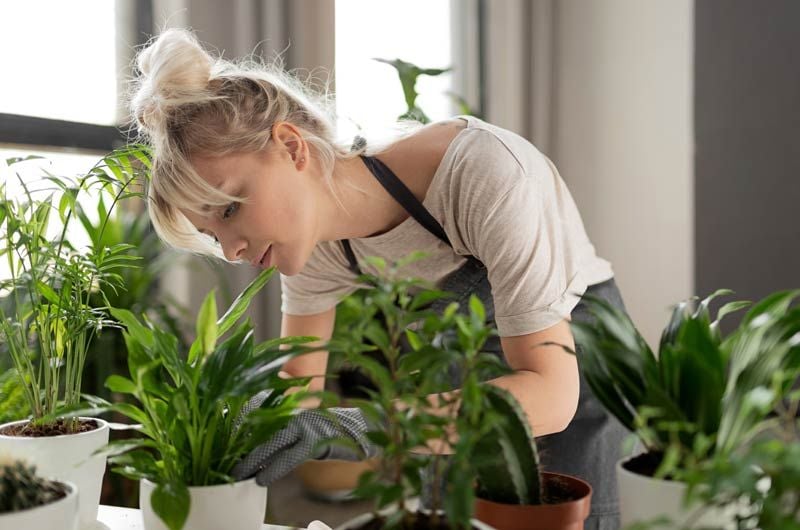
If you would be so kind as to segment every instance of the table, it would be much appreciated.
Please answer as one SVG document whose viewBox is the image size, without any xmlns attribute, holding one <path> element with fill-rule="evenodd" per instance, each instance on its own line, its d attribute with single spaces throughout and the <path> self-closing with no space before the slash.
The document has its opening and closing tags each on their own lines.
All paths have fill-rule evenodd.
<svg viewBox="0 0 800 530">
<path fill-rule="evenodd" d="M 143 530 L 143 522 L 140 510 L 136 509 L 118 507 L 112 506 L 100 505 L 98 513 L 98 522 L 92 530 Z M 300 530 L 295 527 L 282 526 L 278 525 L 264 524 L 261 530 Z"/>
</svg>

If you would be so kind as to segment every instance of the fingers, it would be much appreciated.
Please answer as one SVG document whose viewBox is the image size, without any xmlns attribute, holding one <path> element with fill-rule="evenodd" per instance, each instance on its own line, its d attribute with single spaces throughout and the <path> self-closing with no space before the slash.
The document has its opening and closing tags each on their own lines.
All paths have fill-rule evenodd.
<svg viewBox="0 0 800 530">
<path fill-rule="evenodd" d="M 263 469 L 274 456 L 297 442 L 297 437 L 292 437 L 284 433 L 284 436 L 276 436 L 269 442 L 258 447 L 252 451 L 236 464 L 232 471 L 232 476 L 239 481 L 253 476 Z"/>
<path fill-rule="evenodd" d="M 309 458 L 310 454 L 310 447 L 302 442 L 298 442 L 274 455 L 264 468 L 256 474 L 256 483 L 262 486 L 267 486 L 286 475 L 291 471 Z"/>
</svg>

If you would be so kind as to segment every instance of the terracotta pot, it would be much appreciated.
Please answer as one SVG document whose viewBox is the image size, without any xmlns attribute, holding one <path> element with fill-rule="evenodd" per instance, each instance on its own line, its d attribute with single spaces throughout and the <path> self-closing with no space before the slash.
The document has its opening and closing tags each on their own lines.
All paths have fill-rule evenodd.
<svg viewBox="0 0 800 530">
<path fill-rule="evenodd" d="M 189 513 L 184 526 L 185 530 L 260 530 L 263 525 L 267 502 L 267 488 L 256 485 L 256 478 L 229 484 L 195 487 L 189 487 L 190 501 Z M 147 480 L 140 480 L 140 505 L 145 530 L 168 530 L 168 528 L 153 510 L 150 500 L 151 494 L 157 485 Z"/>
<path fill-rule="evenodd" d="M 295 470 L 306 492 L 311 496 L 318 499 L 328 501 L 340 501 L 350 499 L 353 490 L 357 485 L 359 477 L 363 472 L 375 469 L 377 464 L 377 458 L 354 462 L 341 460 L 307 460 Z"/>
<path fill-rule="evenodd" d="M 357 530 L 373 520 L 374 517 L 372 513 L 364 513 L 353 518 L 342 524 L 337 526 L 335 530 Z M 498 530 L 481 521 L 472 518 L 471 525 L 473 530 Z M 392 512 L 389 510 L 385 510 L 380 512 L 385 516 Z M 437 513 L 443 513 L 441 510 Z"/>
<path fill-rule="evenodd" d="M 79 510 L 78 493 L 75 485 L 68 482 L 63 482 L 67 487 L 67 496 L 50 503 L 20 511 L 0 514 L 0 529 L 28 529 L 32 530 L 47 529 L 78 530 Z"/>
<path fill-rule="evenodd" d="M 550 481 L 556 480 L 566 483 L 566 487 L 571 491 L 576 499 L 556 504 L 528 505 L 515 505 L 498 503 L 478 498 L 475 503 L 475 518 L 488 524 L 498 530 L 580 530 L 584 528 L 584 522 L 590 513 L 591 505 L 592 488 L 587 482 L 572 476 L 557 473 L 543 472 L 542 479 L 545 489 Z"/>
<path fill-rule="evenodd" d="M 109 425 L 102 419 L 81 417 L 81 421 L 94 421 L 98 427 L 94 430 L 73 434 L 44 437 L 25 437 L 0 435 L 0 452 L 15 458 L 23 459 L 36 465 L 37 473 L 41 476 L 56 479 L 63 482 L 71 482 L 76 486 L 79 494 L 80 527 L 89 527 L 96 522 L 103 478 L 106 467 L 106 458 L 103 454 L 98 455 L 92 454 L 98 449 L 106 445 L 109 439 Z M 26 423 L 26 420 L 0 425 L 0 429 L 14 425 Z"/>
</svg>

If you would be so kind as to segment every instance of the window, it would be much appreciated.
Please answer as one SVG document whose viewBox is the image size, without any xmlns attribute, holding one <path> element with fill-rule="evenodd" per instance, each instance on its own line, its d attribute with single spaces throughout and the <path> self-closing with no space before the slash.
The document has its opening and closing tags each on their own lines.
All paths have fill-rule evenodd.
<svg viewBox="0 0 800 530">
<path fill-rule="evenodd" d="M 395 69 L 390 65 L 378 62 L 373 58 L 394 59 L 398 58 L 424 68 L 446 68 L 452 65 L 451 48 L 450 0 L 405 0 L 401 2 L 386 0 L 336 0 L 336 55 L 335 80 L 336 104 L 340 133 L 353 136 L 360 128 L 378 130 L 393 123 L 407 110 L 400 82 Z M 419 94 L 417 104 L 433 121 L 445 118 L 454 113 L 454 107 L 447 92 L 451 90 L 452 74 L 446 73 L 436 77 L 420 76 L 416 87 Z"/>
<path fill-rule="evenodd" d="M 5 113 L 107 125 L 116 124 L 117 100 L 116 73 L 118 65 L 116 59 L 115 2 L 106 0 L 82 0 L 80 7 L 71 2 L 28 0 L 22 2 L 5 2 L 0 9 L 4 23 L 0 38 L 0 49 L 3 55 L 4 82 L 0 84 L 0 112 Z"/>
<path fill-rule="evenodd" d="M 129 67 L 134 47 L 148 38 L 152 25 L 152 6 L 150 0 L 85 0 L 78 6 L 74 3 L 55 0 L 27 0 L 0 3 L 0 18 L 4 23 L 0 38 L 0 63 L 3 67 L 3 81 L 0 85 L 0 177 L 12 197 L 21 191 L 20 177 L 33 188 L 42 187 L 44 172 L 71 177 L 85 173 L 95 165 L 101 156 L 126 142 L 125 134 L 116 127 L 120 124 L 120 80 L 130 76 Z M 72 223 L 67 237 L 77 245 L 88 244 L 88 238 L 78 223 Z M 31 160 L 15 165 L 12 170 L 5 165 L 6 158 L 41 155 L 47 160 Z M 0 279 L 9 277 L 8 263 L 0 259 Z M 84 205 L 90 218 L 95 210 L 94 205 Z"/>
<path fill-rule="evenodd" d="M 120 96 L 121 80 L 130 76 L 129 67 L 134 47 L 144 41 L 152 30 L 152 6 L 150 0 L 85 0 L 78 6 L 74 3 L 55 0 L 27 0 L 23 2 L 0 2 L 0 18 L 4 23 L 0 38 L 0 63 L 3 67 L 3 82 L 0 86 L 0 144 L 26 145 L 88 149 L 105 152 L 125 143 L 125 135 L 115 127 L 121 122 Z"/>
</svg>

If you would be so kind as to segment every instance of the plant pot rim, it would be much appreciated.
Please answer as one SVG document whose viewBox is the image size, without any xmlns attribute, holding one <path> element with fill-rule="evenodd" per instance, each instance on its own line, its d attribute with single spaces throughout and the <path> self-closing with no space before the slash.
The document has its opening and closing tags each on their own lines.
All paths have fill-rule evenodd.
<svg viewBox="0 0 800 530">
<path fill-rule="evenodd" d="M 91 430 L 77 433 L 35 437 L 27 436 L 19 436 L 4 434 L 0 432 L 0 439 L 15 440 L 47 440 L 63 438 L 73 438 L 83 436 L 88 436 L 110 429 L 108 422 L 100 418 L 90 417 L 82 417 L 77 418 L 84 421 L 93 421 L 97 423 L 97 427 Z M 7 427 L 30 422 L 30 419 L 24 419 L 0 424 L 0 431 Z"/>
<path fill-rule="evenodd" d="M 50 480 L 53 482 L 66 486 L 68 490 L 64 496 L 52 502 L 47 503 L 16 511 L 0 513 L 0 520 L 7 516 L 16 516 L 30 513 L 36 510 L 51 507 L 59 504 L 60 503 L 66 503 L 78 495 L 78 491 L 76 486 L 73 482 L 60 480 Z"/>
<path fill-rule="evenodd" d="M 575 476 L 563 473 L 543 471 L 541 474 L 544 480 L 555 478 L 565 478 L 574 485 L 584 488 L 585 493 L 577 498 L 566 501 L 555 503 L 547 503 L 527 505 L 508 504 L 489 500 L 476 496 L 476 502 L 485 503 L 489 505 L 506 506 L 517 506 L 526 508 L 537 507 L 554 507 L 567 506 L 583 502 L 593 494 L 593 488 L 587 481 Z"/>
<path fill-rule="evenodd" d="M 630 456 L 619 460 L 616 465 L 618 476 L 629 476 L 641 481 L 648 481 L 659 484 L 666 488 L 673 488 L 677 490 L 682 490 L 686 487 L 686 483 L 682 481 L 658 478 L 648 475 L 632 471 L 624 467 L 626 463 L 642 454 L 642 453 L 636 455 Z"/>
<path fill-rule="evenodd" d="M 209 491 L 215 488 L 244 487 L 256 481 L 256 476 L 250 478 L 229 483 L 201 486 L 185 486 L 190 490 L 202 490 Z M 145 483 L 147 486 L 155 488 L 159 484 L 143 477 L 139 482 Z"/>
</svg>

